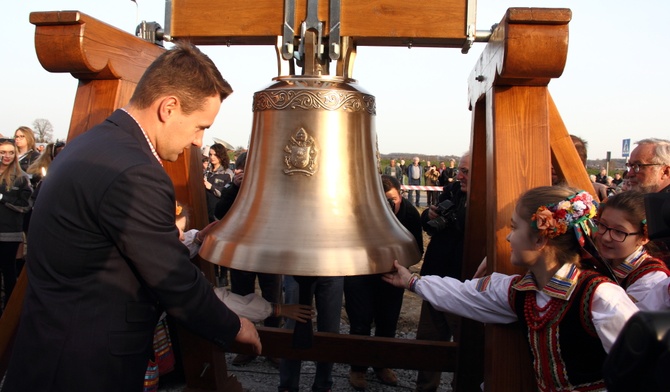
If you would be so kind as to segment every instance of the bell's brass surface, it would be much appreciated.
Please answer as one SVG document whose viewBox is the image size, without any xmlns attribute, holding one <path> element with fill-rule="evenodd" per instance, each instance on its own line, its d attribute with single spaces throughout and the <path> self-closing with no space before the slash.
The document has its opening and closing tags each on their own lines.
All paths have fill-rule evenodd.
<svg viewBox="0 0 670 392">
<path fill-rule="evenodd" d="M 400 224 L 390 209 L 384 194 L 376 160 L 375 98 L 356 86 L 354 80 L 333 76 L 283 76 L 274 79 L 274 83 L 254 95 L 254 120 L 244 179 L 234 205 L 203 243 L 199 256 L 214 263 L 241 270 L 301 276 L 338 276 L 371 274 L 391 271 L 395 258 L 407 266 L 417 263 L 420 257 L 414 237 Z"/>
</svg>

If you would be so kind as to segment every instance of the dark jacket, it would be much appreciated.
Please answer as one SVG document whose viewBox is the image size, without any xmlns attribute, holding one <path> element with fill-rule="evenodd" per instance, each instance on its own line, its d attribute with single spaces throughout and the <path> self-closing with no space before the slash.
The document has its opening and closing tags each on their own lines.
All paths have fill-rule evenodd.
<svg viewBox="0 0 670 392">
<path fill-rule="evenodd" d="M 16 178 L 10 187 L 6 187 L 4 184 L 0 184 L 0 242 L 23 242 L 23 223 L 25 215 L 30 210 L 32 203 L 31 199 L 32 189 L 28 178 L 25 174 Z"/>
<path fill-rule="evenodd" d="M 400 222 L 414 237 L 420 254 L 423 254 L 424 249 L 423 242 L 423 233 L 421 223 L 421 218 L 416 208 L 406 199 L 402 197 L 400 207 L 397 215 L 396 216 Z"/>
<path fill-rule="evenodd" d="M 215 171 L 206 173 L 205 177 L 212 185 L 211 189 L 206 189 L 206 193 L 208 212 L 209 221 L 212 222 L 215 220 L 215 208 L 221 196 L 222 191 L 224 187 L 231 182 L 231 176 L 223 166 L 221 166 Z"/>
<path fill-rule="evenodd" d="M 28 152 L 19 159 L 19 163 L 23 171 L 25 172 L 31 164 L 39 158 L 40 154 L 38 151 L 33 150 L 29 150 Z"/>
<path fill-rule="evenodd" d="M 431 237 L 429 244 L 427 245 L 423 264 L 421 270 L 421 275 L 436 275 L 441 277 L 448 276 L 461 280 L 464 232 L 467 194 L 460 190 L 460 182 L 456 181 L 445 186 L 443 191 L 439 197 L 438 204 L 446 200 L 451 200 L 455 206 L 455 221 L 448 224 L 443 230 L 435 231 L 432 227 L 428 225 L 428 215 L 429 209 L 424 210 L 421 216 L 422 225 L 424 229 Z"/>
<path fill-rule="evenodd" d="M 19 326 L 3 391 L 141 391 L 148 360 L 152 355 L 153 332 L 160 314 L 164 310 L 192 331 L 222 346 L 233 341 L 240 328 L 240 319 L 217 298 L 210 284 L 190 261 L 188 249 L 180 242 L 175 222 L 175 196 L 172 182 L 153 154 L 137 123 L 125 112 L 117 110 L 106 121 L 74 139 L 52 164 L 42 186 L 35 206 L 29 233 L 28 262 L 28 284 Z"/>
<path fill-rule="evenodd" d="M 214 212 L 214 216 L 219 220 L 223 218 L 232 206 L 239 192 L 240 188 L 231 181 L 224 186 L 221 192 L 221 196 L 216 204 Z"/>
</svg>

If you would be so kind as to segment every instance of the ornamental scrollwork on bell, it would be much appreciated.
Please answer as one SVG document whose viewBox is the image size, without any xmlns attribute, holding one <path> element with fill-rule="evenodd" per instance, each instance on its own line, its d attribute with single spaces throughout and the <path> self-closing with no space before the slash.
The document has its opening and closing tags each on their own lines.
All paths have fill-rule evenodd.
<svg viewBox="0 0 670 392">
<path fill-rule="evenodd" d="M 308 176 L 314 175 L 317 169 L 318 165 L 317 159 L 319 151 L 316 142 L 312 136 L 310 136 L 304 128 L 300 128 L 290 139 L 288 144 L 284 148 L 284 161 L 286 168 L 283 172 L 288 175 L 301 174 Z"/>
</svg>

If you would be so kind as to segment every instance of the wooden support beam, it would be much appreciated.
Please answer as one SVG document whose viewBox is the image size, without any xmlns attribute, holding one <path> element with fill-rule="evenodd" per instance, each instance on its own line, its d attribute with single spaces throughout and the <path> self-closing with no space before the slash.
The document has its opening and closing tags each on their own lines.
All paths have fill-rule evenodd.
<svg viewBox="0 0 670 392">
<path fill-rule="evenodd" d="M 389 46 L 420 46 L 461 48 L 466 41 L 468 0 L 448 0 L 419 2 L 402 0 L 379 0 L 375 1 L 341 0 L 340 37 L 353 37 L 356 45 Z M 202 0 L 172 0 L 166 16 L 166 29 L 169 35 L 175 39 L 186 38 L 197 44 L 241 45 L 275 45 L 276 37 L 283 35 L 284 2 L 280 0 L 259 0 L 253 1 L 227 0 L 212 1 Z M 294 31 L 300 36 L 300 23 L 306 19 L 306 0 L 295 0 L 296 13 Z M 328 35 L 328 19 L 329 1 L 321 0 L 319 4 L 318 19 L 325 22 L 324 35 Z"/>
<path fill-rule="evenodd" d="M 292 347 L 293 330 L 267 327 L 257 327 L 263 346 L 263 356 L 324 362 L 343 363 L 365 366 L 394 368 L 399 369 L 416 369 L 455 372 L 458 362 L 458 344 L 450 342 L 441 342 L 340 334 L 320 332 L 315 332 L 312 347 L 305 349 L 296 349 Z M 235 344 L 230 351 L 240 353 L 253 354 L 250 347 L 246 345 Z"/>
<path fill-rule="evenodd" d="M 585 166 L 579 157 L 573 142 L 556 106 L 550 94 L 548 94 L 548 105 L 550 125 L 550 141 L 552 156 L 552 163 L 559 178 L 563 179 L 569 184 L 574 187 L 585 190 L 590 193 L 595 200 L 600 200 L 589 177 Z"/>
<path fill-rule="evenodd" d="M 39 61 L 48 72 L 68 72 L 79 81 L 68 136 L 68 141 L 106 119 L 113 111 L 127 103 L 144 71 L 152 61 L 165 50 L 154 44 L 149 43 L 78 11 L 54 11 L 52 12 L 34 12 L 30 14 L 30 22 L 36 26 L 35 37 L 35 47 Z"/>
<path fill-rule="evenodd" d="M 468 233 L 475 227 L 482 228 L 481 215 L 485 215 L 488 270 L 509 274 L 526 272 L 510 265 L 510 247 L 506 240 L 512 213 L 519 195 L 530 188 L 551 184 L 551 141 L 552 111 L 547 86 L 550 80 L 561 75 L 567 58 L 568 24 L 571 18 L 571 10 L 565 9 L 510 8 L 493 34 L 469 78 L 469 100 L 473 115 L 473 151 L 470 186 L 477 194 L 469 193 L 469 208 L 486 209 L 486 214 L 468 213 Z M 487 325 L 485 335 L 485 386 L 487 391 L 514 391 L 535 389 L 529 352 L 525 338 L 516 326 Z M 465 270 L 469 263 L 479 263 L 478 258 L 465 260 Z M 559 164 L 564 164 L 568 161 L 562 155 Z M 485 194 L 485 203 L 478 199 Z"/>
</svg>

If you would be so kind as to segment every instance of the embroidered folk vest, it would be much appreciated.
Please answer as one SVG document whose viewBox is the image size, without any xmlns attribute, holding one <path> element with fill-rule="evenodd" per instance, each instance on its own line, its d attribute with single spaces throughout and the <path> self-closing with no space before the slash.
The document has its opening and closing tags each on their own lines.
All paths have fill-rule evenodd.
<svg viewBox="0 0 670 392">
<path fill-rule="evenodd" d="M 657 271 L 664 272 L 666 276 L 670 276 L 670 272 L 664 262 L 647 254 L 641 256 L 646 258 L 645 259 L 640 266 L 635 269 L 631 272 L 622 280 L 620 285 L 625 289 L 627 289 L 639 279 L 648 273 Z"/>
<path fill-rule="evenodd" d="M 511 288 L 516 282 L 515 279 L 510 286 L 510 302 L 516 313 L 527 337 L 533 359 L 534 372 L 539 391 L 605 391 L 605 386 L 602 373 L 602 368 L 606 355 L 592 321 L 590 309 L 594 291 L 602 282 L 611 282 L 608 278 L 589 270 L 582 270 L 569 301 L 551 299 L 559 302 L 542 317 L 542 328 L 533 328 L 533 323 L 539 320 L 529 320 L 524 310 L 531 302 L 535 306 L 535 291 L 518 291 Z"/>
</svg>

